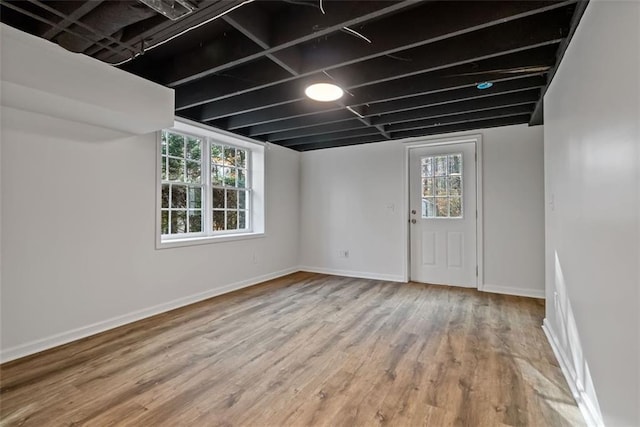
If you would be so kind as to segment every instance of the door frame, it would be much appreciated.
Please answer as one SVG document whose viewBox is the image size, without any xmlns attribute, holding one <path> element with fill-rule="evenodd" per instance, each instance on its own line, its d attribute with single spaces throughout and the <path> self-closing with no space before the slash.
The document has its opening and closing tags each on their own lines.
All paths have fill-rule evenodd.
<svg viewBox="0 0 640 427">
<path fill-rule="evenodd" d="M 409 215 L 410 197 L 409 191 L 410 173 L 409 166 L 411 150 L 418 148 L 446 145 L 452 145 L 460 143 L 474 143 L 476 155 L 476 207 L 477 211 L 476 224 L 476 263 L 478 270 L 476 288 L 481 291 L 484 289 L 483 222 L 483 147 L 481 134 L 472 134 L 453 137 L 437 137 L 427 138 L 423 137 L 411 138 L 398 141 L 404 144 L 403 187 L 404 235 L 404 270 L 403 275 L 405 283 L 411 280 L 410 274 L 411 270 L 411 245 L 409 221 L 410 219 Z"/>
</svg>

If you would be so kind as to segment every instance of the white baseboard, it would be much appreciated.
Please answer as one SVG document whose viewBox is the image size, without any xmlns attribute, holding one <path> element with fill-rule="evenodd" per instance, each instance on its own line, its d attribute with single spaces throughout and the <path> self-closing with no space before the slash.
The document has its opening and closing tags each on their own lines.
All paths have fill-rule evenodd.
<svg viewBox="0 0 640 427">
<path fill-rule="evenodd" d="M 534 298 L 545 299 L 545 289 L 525 289 L 521 288 L 500 286 L 489 284 L 484 284 L 480 290 L 486 292 L 502 294 Z"/>
<path fill-rule="evenodd" d="M 568 362 L 569 358 L 561 348 L 557 337 L 546 318 L 543 321 L 542 328 L 558 362 L 565 378 L 583 416 L 588 426 L 593 427 L 597 427 L 604 426 L 604 423 L 597 408 L 597 404 L 594 403 L 589 395 L 579 386 L 574 367 Z"/>
<path fill-rule="evenodd" d="M 372 273 L 356 271 L 332 269 L 319 267 L 301 266 L 297 270 L 308 272 L 324 274 L 366 279 L 381 280 L 406 283 L 406 281 L 402 275 L 395 275 Z"/>
<path fill-rule="evenodd" d="M 224 286 L 174 300 L 147 308 L 139 310 L 64 332 L 6 349 L 0 350 L 0 364 L 13 360 L 33 354 L 83 338 L 159 314 L 207 299 L 244 288 L 293 273 L 300 270 L 296 267 L 286 269 L 237 282 Z"/>
</svg>

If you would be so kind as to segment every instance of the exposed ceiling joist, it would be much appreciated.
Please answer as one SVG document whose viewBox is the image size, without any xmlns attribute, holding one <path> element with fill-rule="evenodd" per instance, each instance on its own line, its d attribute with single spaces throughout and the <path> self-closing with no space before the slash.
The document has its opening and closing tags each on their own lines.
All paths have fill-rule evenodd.
<svg viewBox="0 0 640 427">
<path fill-rule="evenodd" d="M 405 75 L 452 64 L 481 58 L 493 54 L 519 50 L 546 43 L 558 42 L 563 34 L 553 25 L 541 25 L 547 19 L 557 20 L 564 7 L 573 1 L 553 2 L 502 2 L 502 8 L 493 8 L 491 2 L 470 2 L 468 13 L 458 2 L 442 2 L 428 3 L 417 10 L 412 10 L 389 17 L 398 21 L 397 25 L 402 31 L 390 32 L 387 20 L 382 20 L 378 25 L 382 37 L 379 42 L 369 44 L 357 38 L 339 33 L 325 40 L 320 39 L 309 45 L 301 45 L 306 49 L 302 55 L 308 62 L 315 58 L 318 63 L 314 66 L 307 65 L 299 77 L 310 81 L 324 78 L 323 71 L 333 75 L 347 87 L 355 87 L 394 77 L 398 70 L 410 69 Z M 180 110 L 221 100 L 233 96 L 255 93 L 272 85 L 278 85 L 283 92 L 299 85 L 298 80 L 289 76 L 271 83 L 259 83 L 259 79 L 245 81 L 243 89 L 238 89 L 239 85 L 230 90 L 224 86 L 225 79 L 215 75 L 180 88 L 176 101 L 176 109 Z M 372 73 L 384 63 L 379 61 L 372 66 L 366 64 L 350 73 L 347 66 L 376 58 L 394 59 L 387 56 L 412 48 L 426 45 L 435 42 L 437 47 L 423 55 L 417 51 L 416 58 L 424 58 L 425 64 L 412 61 L 399 66 L 398 60 L 387 61 L 388 66 L 377 75 L 358 79 L 364 66 Z M 453 8 L 464 14 L 466 19 L 459 16 L 453 29 L 444 24 L 424 26 L 424 22 L 416 23 L 412 21 L 424 21 L 424 16 L 430 16 L 429 22 L 436 22 L 451 12 Z M 465 51 L 456 57 L 457 49 L 448 47 L 442 42 L 451 38 L 459 38 L 457 46 L 462 46 Z M 475 30 L 482 30 L 484 44 L 472 36 L 460 37 Z M 503 26 L 517 20 L 518 24 L 507 25 L 508 28 L 491 31 L 491 27 Z M 451 59 L 438 60 L 438 54 L 448 53 Z M 483 53 L 476 52 L 466 45 L 471 41 L 476 49 L 480 49 Z M 501 40 L 505 47 L 491 45 L 497 40 Z M 550 16 L 543 19 L 535 19 L 541 14 Z M 348 52 L 341 57 L 332 52 Z M 331 48 L 337 43 L 342 47 L 338 50 Z M 429 10 L 418 13 L 428 6 L 436 11 Z M 369 33 L 371 29 L 368 25 L 363 32 Z M 416 30 L 408 31 L 411 27 L 420 29 L 422 33 Z M 523 31 L 520 24 L 527 27 L 528 31 Z"/>
<path fill-rule="evenodd" d="M 586 7 L 587 0 L 388 1 L 248 0 L 190 0 L 196 11 L 174 22 L 138 2 L 103 2 L 97 1 L 57 2 L 0 0 L 1 21 L 54 41 L 66 47 L 110 63 L 127 60 L 122 69 L 175 88 L 177 115 L 300 151 L 523 123 L 537 124 L 542 122 L 542 97 Z M 315 102 L 305 96 L 305 87 L 318 81 L 337 84 L 345 91 L 343 98 L 330 102 Z M 92 29 L 96 39 L 86 36 Z"/>
<path fill-rule="evenodd" d="M 523 105 L 509 106 L 487 110 L 456 114 L 397 125 L 397 127 L 389 126 L 389 131 L 392 137 L 398 132 L 418 130 L 419 131 L 424 129 L 478 121 L 483 120 L 520 116 L 531 113 L 534 107 L 533 103 Z M 313 136 L 302 138 L 295 138 L 284 141 L 281 145 L 289 148 L 312 144 L 334 142 L 338 140 L 349 139 L 356 137 L 372 136 L 377 135 L 366 128 Z"/>
<path fill-rule="evenodd" d="M 522 115 L 514 116 L 490 119 L 486 120 L 470 121 L 456 124 L 413 131 L 401 132 L 392 135 L 392 139 L 402 139 L 446 133 L 506 126 L 526 123 L 530 115 L 524 114 Z M 366 136 L 336 141 L 331 147 L 338 147 L 380 142 L 384 140 L 380 136 Z M 326 143 L 314 143 L 310 144 L 297 146 L 294 148 L 299 151 L 308 151 L 327 148 Z"/>
<path fill-rule="evenodd" d="M 102 3 L 102 0 L 94 0 L 96 1 L 86 2 L 81 5 L 76 9 L 70 12 L 67 17 L 58 22 L 59 27 L 52 27 L 41 36 L 47 40 L 51 40 L 75 22 L 79 20 L 97 7 Z"/>
<path fill-rule="evenodd" d="M 270 49 L 270 36 L 271 32 L 270 25 L 266 16 L 255 16 L 246 9 L 239 9 L 232 15 L 225 15 L 223 19 L 252 41 L 258 45 L 264 50 Z M 300 75 L 300 69 L 301 58 L 299 52 L 293 48 L 285 52 L 281 51 L 264 54 L 267 58 L 280 66 L 294 77 Z"/>
<path fill-rule="evenodd" d="M 531 67 L 549 68 L 555 59 L 555 46 L 549 45 L 489 59 L 476 60 L 475 56 L 468 60 L 469 67 L 443 72 L 445 64 L 427 69 L 420 75 L 413 74 L 409 76 L 399 75 L 397 79 L 390 79 L 371 85 L 346 88 L 350 95 L 345 96 L 345 103 L 352 106 L 406 97 L 431 92 L 440 87 L 448 88 L 451 82 L 456 82 L 458 86 L 472 85 L 478 81 L 479 72 L 486 72 L 488 79 L 499 79 L 505 76 L 500 70 L 519 68 L 525 70 Z M 294 82 L 273 86 L 231 98 L 226 101 L 207 104 L 185 112 L 187 116 L 200 121 L 210 121 L 230 116 L 299 101 L 305 101 L 304 88 L 317 80 L 311 79 L 299 79 Z M 434 71 L 440 71 L 429 76 L 421 75 Z M 517 75 L 518 71 L 508 74 Z M 455 62 L 452 67 L 459 66 Z M 493 69 L 499 72 L 492 73 Z"/>
<path fill-rule="evenodd" d="M 430 105 L 430 97 L 441 100 L 435 104 L 441 104 L 443 99 L 453 103 L 456 99 L 446 96 L 451 92 L 463 89 L 468 89 L 479 94 L 490 94 L 494 89 L 499 89 L 501 84 L 521 79 L 514 77 L 492 76 L 495 83 L 494 88 L 485 92 L 475 89 L 476 80 L 467 76 L 445 79 L 440 79 L 436 77 L 426 80 L 413 82 L 416 95 L 421 95 L 426 102 L 422 107 Z M 348 119 L 352 117 L 345 110 L 339 110 L 282 120 L 254 126 L 240 130 L 248 136 L 255 136 L 316 125 L 320 123 L 329 123 Z M 413 91 L 407 91 L 409 95 L 397 96 L 393 89 L 397 91 L 403 90 L 404 86 L 400 85 L 396 88 L 384 88 L 380 91 L 378 102 L 370 104 L 367 108 L 380 107 L 378 114 L 391 113 L 399 111 L 412 110 L 418 108 L 415 104 L 411 104 L 411 108 L 403 108 L 401 102 L 413 98 Z M 385 107 L 389 101 L 398 101 L 387 109 Z M 532 88 L 539 87 L 535 83 Z M 525 86 L 522 90 L 531 88 Z M 537 77 L 529 75 L 525 77 Z M 388 101 L 384 99 L 390 97 Z M 457 98 L 463 100 L 467 98 Z"/>
<path fill-rule="evenodd" d="M 415 5 L 417 1 L 411 0 L 399 2 L 360 1 L 354 2 L 331 2 L 335 10 L 329 15 L 323 15 L 318 11 L 310 11 L 305 7 L 297 7 L 296 16 L 284 25 L 273 24 L 270 37 L 272 47 L 241 57 L 229 56 L 216 56 L 212 57 L 202 54 L 201 49 L 177 55 L 173 62 L 178 64 L 185 63 L 192 64 L 179 73 L 174 73 L 164 76 L 163 82 L 172 88 L 237 66 L 296 45 L 339 31 L 346 26 L 356 25 Z M 235 52 L 238 48 L 234 45 L 241 40 L 236 38 L 229 40 L 228 52 Z M 209 48 L 205 43 L 203 50 Z M 277 20 L 283 17 L 277 16 Z"/>
<path fill-rule="evenodd" d="M 393 135 L 394 139 L 408 138 L 426 136 L 445 133 L 488 128 L 522 124 L 526 124 L 530 113 L 520 115 L 496 118 L 485 120 L 472 120 L 450 125 L 440 126 L 429 128 L 402 132 L 398 132 Z"/>
<path fill-rule="evenodd" d="M 376 124 L 390 124 L 404 122 L 404 123 L 431 117 L 435 117 L 453 114 L 457 112 L 472 112 L 505 106 L 510 106 L 534 103 L 538 100 L 540 93 L 539 89 L 533 89 L 526 91 L 499 95 L 456 103 L 450 103 L 442 105 L 431 106 L 378 116 L 374 119 Z"/>
<path fill-rule="evenodd" d="M 387 130 L 392 131 L 398 130 L 398 124 L 409 124 L 414 121 L 419 121 L 429 118 L 435 118 L 462 113 L 468 113 L 510 106 L 533 104 L 539 99 L 539 89 L 533 89 L 529 91 L 498 95 L 490 98 L 483 98 L 453 103 L 424 107 L 420 109 L 390 114 L 376 117 L 374 124 L 381 125 L 391 125 Z M 263 138 L 271 142 L 281 141 L 322 134 L 329 134 L 359 127 L 352 119 L 339 122 L 307 127 L 276 133 L 271 133 Z M 329 139 L 332 135 L 327 135 Z"/>
<path fill-rule="evenodd" d="M 358 111 L 365 116 L 372 116 L 423 107 L 427 105 L 435 105 L 469 99 L 481 98 L 498 94 L 513 92 L 529 89 L 543 87 L 546 83 L 546 79 L 542 76 L 531 76 L 501 82 L 489 90 L 480 91 L 473 87 L 468 87 L 407 98 L 362 106 Z M 335 120 L 328 116 L 328 112 L 340 111 L 343 107 L 330 105 L 320 110 L 313 104 L 300 102 L 233 116 L 226 123 L 226 128 L 231 130 L 290 119 L 317 114 L 322 114 L 322 118 L 317 118 L 323 121 L 330 122 Z M 342 113 L 336 116 L 343 117 Z"/>
</svg>

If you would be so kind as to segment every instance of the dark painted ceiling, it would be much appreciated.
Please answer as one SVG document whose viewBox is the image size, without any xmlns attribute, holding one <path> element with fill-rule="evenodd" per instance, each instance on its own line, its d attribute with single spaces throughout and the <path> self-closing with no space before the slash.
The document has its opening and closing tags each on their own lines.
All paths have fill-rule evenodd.
<svg viewBox="0 0 640 427">
<path fill-rule="evenodd" d="M 173 22 L 137 1 L 1 1 L 0 17 L 4 23 L 55 42 L 72 51 L 81 52 L 176 90 L 176 115 L 300 151 L 524 123 L 535 125 L 542 123 L 542 96 L 586 7 L 586 0 L 531 1 L 371 1 L 293 0 L 243 2 L 239 0 L 189 1 L 196 12 Z M 334 82 L 347 91 L 340 101 L 325 103 L 310 100 L 304 96 L 304 88 L 314 82 Z M 487 81 L 494 83 L 490 89 L 478 90 L 476 84 Z"/>
</svg>

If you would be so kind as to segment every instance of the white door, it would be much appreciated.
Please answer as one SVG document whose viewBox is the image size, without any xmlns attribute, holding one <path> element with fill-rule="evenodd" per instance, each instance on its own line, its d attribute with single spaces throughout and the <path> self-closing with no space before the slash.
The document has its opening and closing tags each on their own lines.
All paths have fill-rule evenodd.
<svg viewBox="0 0 640 427">
<path fill-rule="evenodd" d="M 476 155 L 474 142 L 461 143 L 421 147 L 410 150 L 409 168 L 410 196 L 409 211 L 411 251 L 411 280 L 426 283 L 451 285 L 477 288 L 476 227 L 477 210 L 476 201 Z"/>
</svg>

